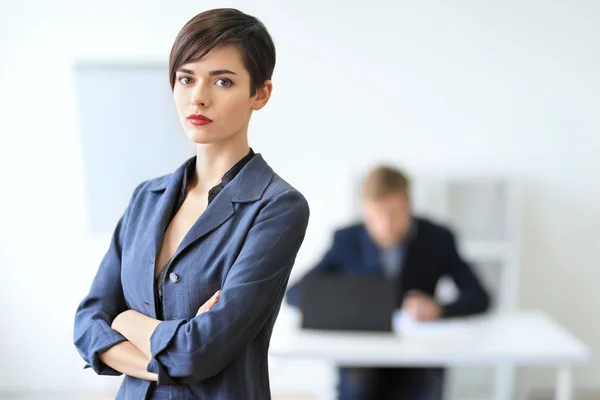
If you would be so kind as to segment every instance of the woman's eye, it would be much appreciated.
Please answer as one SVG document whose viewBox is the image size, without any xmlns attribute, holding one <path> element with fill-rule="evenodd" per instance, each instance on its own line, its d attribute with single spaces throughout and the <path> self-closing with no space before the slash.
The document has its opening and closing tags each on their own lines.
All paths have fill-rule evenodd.
<svg viewBox="0 0 600 400">
<path fill-rule="evenodd" d="M 187 85 L 191 83 L 192 81 L 192 79 L 186 76 L 183 76 L 179 78 L 179 80 L 182 84 Z"/>
<path fill-rule="evenodd" d="M 216 81 L 216 85 L 222 87 L 228 87 L 232 85 L 234 83 L 229 79 L 225 78 L 221 78 Z"/>
</svg>

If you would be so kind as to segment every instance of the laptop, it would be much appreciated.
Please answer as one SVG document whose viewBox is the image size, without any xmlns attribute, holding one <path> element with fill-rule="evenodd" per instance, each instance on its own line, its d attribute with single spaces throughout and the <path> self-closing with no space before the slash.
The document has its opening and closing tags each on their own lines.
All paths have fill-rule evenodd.
<svg viewBox="0 0 600 400">
<path fill-rule="evenodd" d="M 392 332 L 392 316 L 396 307 L 397 282 L 384 277 L 351 275 L 327 275 L 307 278 L 300 286 L 300 310 L 302 314 L 301 328 L 306 329 L 341 331 L 363 331 Z"/>
</svg>

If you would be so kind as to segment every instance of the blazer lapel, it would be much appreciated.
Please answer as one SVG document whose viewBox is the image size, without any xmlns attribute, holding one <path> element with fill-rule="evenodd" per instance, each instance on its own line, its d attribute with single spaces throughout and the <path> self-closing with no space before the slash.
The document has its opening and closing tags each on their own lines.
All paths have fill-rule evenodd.
<svg viewBox="0 0 600 400">
<path fill-rule="evenodd" d="M 422 250 L 419 245 L 417 237 L 419 228 L 419 222 L 417 219 L 413 218 L 407 235 L 404 244 L 404 255 L 400 271 L 400 280 L 403 290 L 412 284 L 415 271 L 418 271 L 418 264 L 417 260 L 423 259 L 421 252 Z"/>
<path fill-rule="evenodd" d="M 368 274 L 383 274 L 380 264 L 379 257 L 379 252 L 376 246 L 371 239 L 366 229 L 364 229 L 361 235 L 361 242 L 363 257 L 364 264 L 366 269 L 365 269 Z"/>
<path fill-rule="evenodd" d="M 155 197 L 154 210 L 149 216 L 148 228 L 144 234 L 144 255 L 147 250 L 148 264 L 148 268 L 144 268 L 144 289 L 149 291 L 144 293 L 145 301 L 152 312 L 150 316 L 156 318 L 156 309 L 154 295 L 154 280 L 157 256 L 163 241 L 164 233 L 169 222 L 169 218 L 183 182 L 184 170 L 186 166 L 192 160 L 188 160 L 187 162 L 170 175 L 153 180 L 149 185 L 148 189 Z"/>
<path fill-rule="evenodd" d="M 185 237 L 173 256 L 173 260 L 182 252 L 191 246 L 197 241 L 219 227 L 235 214 L 233 203 L 237 202 L 239 203 L 252 202 L 259 200 L 262 196 L 272 177 L 272 170 L 265 162 L 260 154 L 256 154 L 239 173 L 217 196 L 209 205 L 192 227 Z"/>
<path fill-rule="evenodd" d="M 149 189 L 156 194 L 161 196 L 157 204 L 149 225 L 149 229 L 151 233 L 154 265 L 162 244 L 164 236 L 175 202 L 183 184 L 184 170 L 189 161 L 188 161 L 162 182 L 156 184 Z"/>
<path fill-rule="evenodd" d="M 196 222 L 192 226 L 180 244 L 173 256 L 173 260 L 183 251 L 195 242 L 221 225 L 226 221 L 234 214 L 234 210 L 231 198 L 231 188 L 228 184 L 208 206 Z"/>
</svg>

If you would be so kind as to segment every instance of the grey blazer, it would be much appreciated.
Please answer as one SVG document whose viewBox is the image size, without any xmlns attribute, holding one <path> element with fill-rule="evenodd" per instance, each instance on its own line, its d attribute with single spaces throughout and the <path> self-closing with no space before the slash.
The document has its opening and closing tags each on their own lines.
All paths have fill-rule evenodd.
<svg viewBox="0 0 600 400">
<path fill-rule="evenodd" d="M 168 273 L 177 279 L 166 279 L 163 290 L 164 318 L 151 337 L 152 358 L 147 370 L 158 374 L 158 385 L 167 387 L 171 399 L 270 399 L 267 355 L 271 334 L 297 253 L 303 241 L 309 218 L 309 207 L 303 195 L 277 175 L 258 153 L 218 195 L 192 227 L 172 258 Z M 109 249 L 101 263 L 89 292 L 76 311 L 74 331 L 75 345 L 82 357 L 96 373 L 106 375 L 121 375 L 99 360 L 99 354 L 127 339 L 111 328 L 112 320 L 124 310 L 132 309 L 156 319 L 154 280 L 155 262 L 172 208 L 183 179 L 185 163 L 172 174 L 144 182 L 137 187 L 124 214 L 116 226 Z M 151 383 L 125 375 L 116 399 L 144 399 Z M 222 293 L 216 306 L 209 312 L 195 316 L 199 308 L 220 288 Z"/>
</svg>

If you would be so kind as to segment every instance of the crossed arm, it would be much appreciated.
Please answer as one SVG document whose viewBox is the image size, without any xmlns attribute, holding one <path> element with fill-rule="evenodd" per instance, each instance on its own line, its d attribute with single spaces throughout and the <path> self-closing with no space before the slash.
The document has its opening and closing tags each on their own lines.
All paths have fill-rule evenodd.
<svg viewBox="0 0 600 400">
<path fill-rule="evenodd" d="M 100 361 L 115 370 L 129 376 L 150 381 L 157 381 L 159 375 L 147 371 L 147 366 L 152 357 L 150 347 L 150 338 L 160 321 L 149 317 L 145 315 L 132 310 L 127 310 L 118 315 L 113 321 L 111 328 L 123 335 L 127 340 L 119 343 L 115 345 L 99 355 Z M 207 312 L 218 302 L 220 291 L 217 291 L 198 311 L 197 315 Z"/>
<path fill-rule="evenodd" d="M 134 377 L 155 380 L 162 385 L 173 385 L 195 383 L 216 375 L 244 351 L 250 339 L 257 335 L 273 315 L 281 302 L 292 266 L 305 234 L 309 213 L 307 202 L 298 192 L 288 191 L 271 198 L 261 210 L 247 234 L 243 245 L 222 287 L 223 292 L 213 299 L 213 307 L 201 308 L 202 314 L 191 319 L 159 321 L 127 309 L 120 281 L 122 230 L 127 218 L 126 214 L 115 231 L 110 249 L 100 266 L 89 293 L 81 303 L 76 313 L 74 337 L 75 345 L 82 357 L 98 375 L 119 375 L 123 373 Z"/>
<path fill-rule="evenodd" d="M 99 356 L 100 361 L 114 370 L 129 376 L 150 381 L 157 381 L 158 377 L 157 374 L 147 372 L 146 368 L 150 360 L 150 358 L 146 356 L 134 345 L 128 341 L 123 341 L 110 348 Z"/>
</svg>

